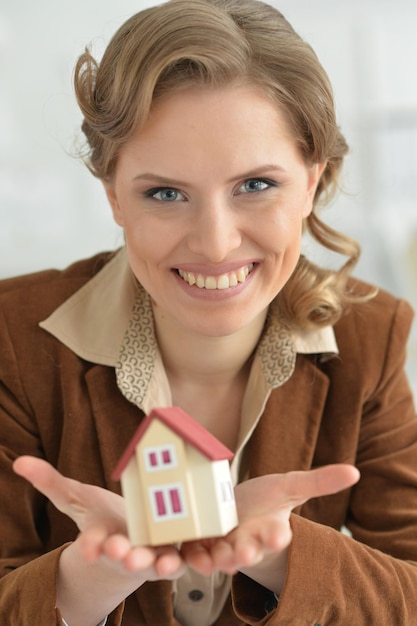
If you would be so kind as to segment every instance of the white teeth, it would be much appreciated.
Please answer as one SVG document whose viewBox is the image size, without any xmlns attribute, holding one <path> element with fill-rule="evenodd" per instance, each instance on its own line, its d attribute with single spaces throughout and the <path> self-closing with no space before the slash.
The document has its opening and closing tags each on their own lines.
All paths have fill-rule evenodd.
<svg viewBox="0 0 417 626">
<path fill-rule="evenodd" d="M 217 289 L 221 290 L 222 289 L 226 289 L 230 286 L 231 286 L 229 277 L 227 275 L 223 275 L 219 277 L 217 281 Z"/>
<path fill-rule="evenodd" d="M 229 286 L 232 287 L 236 286 L 238 283 L 238 282 L 237 278 L 235 274 L 233 274 L 229 276 Z"/>
<path fill-rule="evenodd" d="M 236 272 L 232 272 L 228 274 L 224 274 L 217 277 L 211 276 L 204 277 L 202 274 L 194 274 L 191 272 L 186 272 L 182 270 L 178 270 L 178 273 L 181 278 L 190 285 L 195 285 L 201 289 L 214 290 L 216 289 L 221 290 L 236 286 L 239 283 L 243 283 L 255 265 L 251 264 L 249 266 L 243 267 Z"/>
<path fill-rule="evenodd" d="M 211 276 L 210 276 L 206 278 L 205 283 L 205 287 L 206 289 L 213 290 L 217 288 L 217 282 L 215 278 Z"/>
</svg>

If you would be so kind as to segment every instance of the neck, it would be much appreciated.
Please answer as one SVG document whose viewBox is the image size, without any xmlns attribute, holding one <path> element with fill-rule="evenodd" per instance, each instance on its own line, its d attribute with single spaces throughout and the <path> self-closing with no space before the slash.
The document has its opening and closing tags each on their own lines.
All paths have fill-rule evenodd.
<svg viewBox="0 0 417 626">
<path fill-rule="evenodd" d="M 247 326 L 230 335 L 218 337 L 207 336 L 190 332 L 175 321 L 159 314 L 158 308 L 154 306 L 155 329 L 159 347 L 168 375 L 177 379 L 212 384 L 223 383 L 235 379 L 249 363 L 252 354 L 258 342 L 265 322 L 266 312 L 256 318 Z"/>
</svg>

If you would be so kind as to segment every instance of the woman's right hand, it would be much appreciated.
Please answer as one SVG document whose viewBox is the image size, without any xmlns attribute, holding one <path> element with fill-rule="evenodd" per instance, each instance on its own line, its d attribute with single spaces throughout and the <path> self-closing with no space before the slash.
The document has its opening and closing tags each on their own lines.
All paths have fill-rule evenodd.
<svg viewBox="0 0 417 626">
<path fill-rule="evenodd" d="M 182 572 L 182 560 L 173 546 L 160 547 L 156 549 L 149 547 L 133 547 L 128 540 L 124 499 L 119 495 L 97 486 L 85 484 L 63 476 L 50 464 L 39 458 L 24 456 L 16 460 L 13 467 L 15 472 L 29 481 L 33 486 L 50 500 L 54 506 L 73 520 L 81 532 L 77 540 L 83 557 L 88 562 L 94 562 L 103 557 L 129 572 L 137 572 L 146 573 L 148 580 L 162 579 L 179 576 Z"/>
<path fill-rule="evenodd" d="M 127 535 L 124 499 L 120 496 L 100 487 L 82 483 L 64 476 L 44 460 L 23 455 L 14 462 L 14 471 L 27 480 L 39 491 L 48 498 L 54 506 L 73 520 L 80 530 L 80 536 L 61 553 L 57 583 L 57 605 L 66 621 L 77 626 L 95 626 L 127 597 L 146 581 L 176 579 L 183 574 L 185 567 L 182 557 L 174 546 L 142 547 L 132 546 Z"/>
</svg>

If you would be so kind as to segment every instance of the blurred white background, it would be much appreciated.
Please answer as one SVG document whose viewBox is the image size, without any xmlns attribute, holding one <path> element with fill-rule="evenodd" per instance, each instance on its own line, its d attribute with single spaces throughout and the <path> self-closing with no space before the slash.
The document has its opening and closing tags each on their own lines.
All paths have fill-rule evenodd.
<svg viewBox="0 0 417 626">
<path fill-rule="evenodd" d="M 76 106 L 71 81 L 75 59 L 90 41 L 98 56 L 118 26 L 131 14 L 155 3 L 149 0 L 75 0 L 59 2 L 55 0 L 0 0 L 0 278 L 50 267 L 64 267 L 73 260 L 122 244 L 122 233 L 113 223 L 100 183 L 74 157 L 81 119 Z M 272 3 L 283 12 L 299 33 L 313 45 L 334 85 L 339 121 L 351 147 L 343 180 L 345 191 L 323 215 L 328 223 L 354 237 L 362 244 L 363 254 L 356 271 L 357 275 L 411 301 L 417 309 L 417 37 L 417 5 L 415 0 L 297 0 L 276 0 Z M 414 329 L 409 351 L 408 369 L 413 386 L 417 392 L 417 333 Z"/>
</svg>

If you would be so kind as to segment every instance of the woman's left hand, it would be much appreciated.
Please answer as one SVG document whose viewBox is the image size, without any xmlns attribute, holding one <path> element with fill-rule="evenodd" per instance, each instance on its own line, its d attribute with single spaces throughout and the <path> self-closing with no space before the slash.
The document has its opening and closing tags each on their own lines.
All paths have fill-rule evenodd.
<svg viewBox="0 0 417 626">
<path fill-rule="evenodd" d="M 240 571 L 276 593 L 280 594 L 285 580 L 288 556 L 288 549 L 292 539 L 292 533 L 290 525 L 290 515 L 293 510 L 311 498 L 328 495 L 341 491 L 355 484 L 359 479 L 359 472 L 354 466 L 342 464 L 326 466 L 306 472 L 299 471 L 282 474 L 267 475 L 246 481 L 236 486 L 235 493 L 239 521 L 239 525 L 224 537 L 188 542 L 183 544 L 181 552 L 186 562 L 194 569 L 208 576 L 215 568 L 230 574 Z"/>
</svg>

